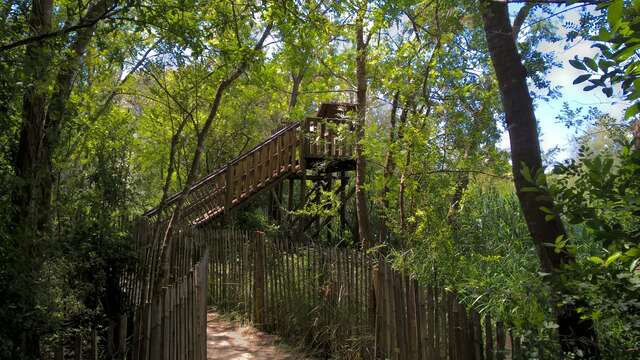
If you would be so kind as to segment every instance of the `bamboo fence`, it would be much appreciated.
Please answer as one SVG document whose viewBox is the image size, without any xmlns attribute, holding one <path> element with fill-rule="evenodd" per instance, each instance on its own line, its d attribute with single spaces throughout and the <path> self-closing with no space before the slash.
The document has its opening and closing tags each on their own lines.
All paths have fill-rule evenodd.
<svg viewBox="0 0 640 360">
<path fill-rule="evenodd" d="M 499 360 L 520 358 L 520 339 L 512 336 L 505 324 L 463 306 L 454 293 L 441 288 L 422 286 L 407 274 L 395 270 L 385 261 L 375 260 L 359 251 L 347 248 L 325 248 L 311 244 L 294 244 L 282 238 L 269 239 L 259 233 L 229 229 L 214 232 L 210 241 L 209 302 L 220 310 L 238 312 L 263 329 L 288 337 L 301 339 L 310 347 L 322 353 L 342 358 L 417 360 L 447 359 L 452 360 Z"/>
</svg>

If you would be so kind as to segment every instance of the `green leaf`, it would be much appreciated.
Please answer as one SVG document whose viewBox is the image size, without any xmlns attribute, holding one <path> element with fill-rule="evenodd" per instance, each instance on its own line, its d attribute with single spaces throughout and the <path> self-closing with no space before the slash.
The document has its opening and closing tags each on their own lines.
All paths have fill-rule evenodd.
<svg viewBox="0 0 640 360">
<path fill-rule="evenodd" d="M 540 210 L 548 214 L 552 214 L 552 215 L 554 214 L 548 207 L 542 206 L 538 208 L 540 209 Z"/>
<path fill-rule="evenodd" d="M 583 82 L 589 79 L 591 75 L 589 74 L 585 74 L 577 77 L 573 82 L 573 84 L 578 84 Z"/>
<path fill-rule="evenodd" d="M 593 58 L 590 58 L 586 57 L 585 59 L 584 57 L 584 62 L 592 71 L 597 72 L 598 70 L 598 66 L 596 62 Z"/>
<path fill-rule="evenodd" d="M 621 257 L 622 255 L 623 254 L 619 251 L 608 257 L 604 264 L 605 267 L 609 266 L 611 264 Z"/>
<path fill-rule="evenodd" d="M 534 181 L 529 168 L 523 161 L 522 165 L 521 171 L 520 171 L 524 179 L 528 182 L 532 184 L 534 184 Z"/>
<path fill-rule="evenodd" d="M 634 104 L 625 111 L 625 119 L 629 119 L 633 117 L 640 112 L 640 103 L 635 103 L 637 104 Z"/>
<path fill-rule="evenodd" d="M 604 260 L 596 256 L 592 256 L 587 259 L 595 264 L 600 265 L 604 264 Z"/>
<path fill-rule="evenodd" d="M 626 251 L 624 255 L 628 257 L 635 257 L 640 256 L 640 248 L 636 247 L 634 247 Z"/>
<path fill-rule="evenodd" d="M 613 31 L 615 31 L 621 19 L 624 4 L 622 0 L 613 0 L 610 5 L 608 10 L 607 19 L 609 24 Z"/>
<path fill-rule="evenodd" d="M 550 221 L 554 219 L 555 219 L 555 215 L 549 214 L 547 215 L 545 215 L 545 221 L 549 222 Z"/>
<path fill-rule="evenodd" d="M 594 40 L 601 41 L 608 41 L 612 38 L 612 34 L 603 27 L 601 27 L 598 35 Z"/>
<path fill-rule="evenodd" d="M 569 60 L 570 65 L 571 65 L 575 68 L 581 70 L 587 70 L 586 66 L 576 58 L 576 59 Z"/>
</svg>

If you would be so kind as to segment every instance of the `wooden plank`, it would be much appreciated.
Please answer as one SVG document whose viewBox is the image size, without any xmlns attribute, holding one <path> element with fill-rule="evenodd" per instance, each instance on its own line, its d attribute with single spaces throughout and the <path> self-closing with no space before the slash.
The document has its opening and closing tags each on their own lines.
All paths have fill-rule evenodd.
<svg viewBox="0 0 640 360">
<path fill-rule="evenodd" d="M 255 251 L 254 274 L 253 299 L 255 306 L 255 315 L 254 322 L 258 328 L 263 328 L 265 320 L 264 314 L 265 308 L 265 298 L 264 300 L 265 292 L 264 251 L 263 239 L 259 236 L 255 236 Z"/>
<path fill-rule="evenodd" d="M 486 348 L 485 357 L 486 360 L 494 360 L 494 353 L 493 332 L 493 328 L 491 316 L 490 314 L 486 314 L 484 319 L 485 325 L 485 350 Z"/>
<path fill-rule="evenodd" d="M 119 320 L 118 339 L 118 352 L 122 358 L 126 358 L 127 346 L 127 315 L 122 315 Z M 93 344 L 92 347 L 93 349 Z"/>
<path fill-rule="evenodd" d="M 152 300 L 152 308 L 151 329 L 149 349 L 150 354 L 149 359 L 161 359 L 162 333 L 162 313 L 162 302 L 160 296 L 155 296 Z"/>
<path fill-rule="evenodd" d="M 419 348 L 418 325 L 416 294 L 416 290 L 413 282 L 408 275 L 404 276 L 407 298 L 407 309 L 408 351 L 408 359 L 420 359 L 418 348 Z"/>
<path fill-rule="evenodd" d="M 188 275 L 187 286 L 186 293 L 187 291 L 186 304 L 186 336 L 188 341 L 186 357 L 187 357 L 187 360 L 194 360 L 194 355 L 195 345 L 194 338 L 195 340 L 194 327 L 194 312 L 193 301 L 195 293 L 194 292 L 194 273 L 193 266 Z"/>
<path fill-rule="evenodd" d="M 226 170 L 224 174 L 225 178 L 225 193 L 224 214 L 224 218 L 225 216 L 224 223 L 229 223 L 231 218 L 230 215 L 231 208 L 233 204 L 234 194 L 233 183 L 234 179 L 233 174 L 234 169 L 234 165 L 229 165 Z"/>
<path fill-rule="evenodd" d="M 504 325 L 503 321 L 497 321 L 496 324 L 496 360 L 505 360 L 506 358 L 505 343 L 506 339 Z"/>
<path fill-rule="evenodd" d="M 520 359 L 521 357 L 521 340 L 519 336 L 514 335 L 513 328 L 509 328 L 509 338 L 512 345 L 511 354 L 511 359 L 516 360 Z"/>
<path fill-rule="evenodd" d="M 77 360 L 82 360 L 82 339 L 80 335 L 76 335 L 74 338 L 74 358 Z"/>
</svg>

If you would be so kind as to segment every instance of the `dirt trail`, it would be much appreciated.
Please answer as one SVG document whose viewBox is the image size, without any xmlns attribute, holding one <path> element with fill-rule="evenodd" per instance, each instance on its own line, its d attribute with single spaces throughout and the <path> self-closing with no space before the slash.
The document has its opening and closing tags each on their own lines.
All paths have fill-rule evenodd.
<svg viewBox="0 0 640 360">
<path fill-rule="evenodd" d="M 310 358 L 303 355 L 292 353 L 279 348 L 275 344 L 276 337 L 263 333 L 252 327 L 248 326 L 241 326 L 238 324 L 224 319 L 217 313 L 208 313 L 207 346 L 208 360 L 242 360 L 246 359 L 267 360 L 301 360 Z"/>
</svg>

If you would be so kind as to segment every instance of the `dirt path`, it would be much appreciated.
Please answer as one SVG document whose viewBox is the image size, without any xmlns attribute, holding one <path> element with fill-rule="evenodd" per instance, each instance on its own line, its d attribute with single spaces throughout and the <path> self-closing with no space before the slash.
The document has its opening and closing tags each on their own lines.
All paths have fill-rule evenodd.
<svg viewBox="0 0 640 360">
<path fill-rule="evenodd" d="M 309 359 L 303 355 L 291 353 L 283 350 L 275 345 L 275 337 L 261 332 L 250 326 L 240 326 L 239 324 L 223 319 L 218 313 L 208 313 L 207 345 L 208 360 L 242 360 L 246 359 L 267 360 L 298 360 Z"/>
</svg>

